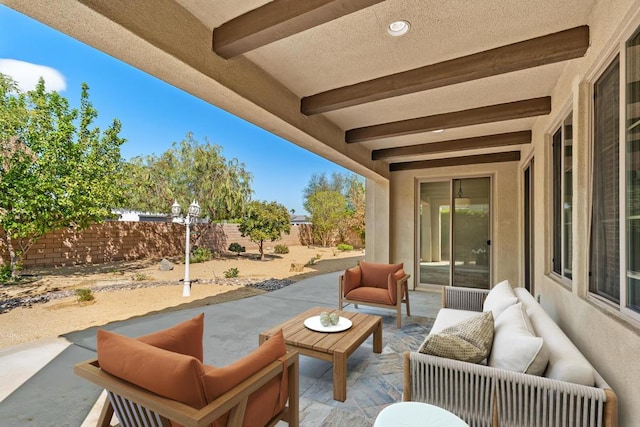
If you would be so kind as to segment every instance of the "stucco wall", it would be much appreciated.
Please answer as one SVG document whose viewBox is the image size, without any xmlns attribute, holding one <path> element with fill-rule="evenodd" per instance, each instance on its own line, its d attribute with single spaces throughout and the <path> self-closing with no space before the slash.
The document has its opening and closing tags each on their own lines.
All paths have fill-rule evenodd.
<svg viewBox="0 0 640 427">
<path fill-rule="evenodd" d="M 548 117 L 538 119 L 533 130 L 533 150 L 535 158 L 535 229 L 545 231 L 535 235 L 535 293 L 540 296 L 542 305 L 615 391 L 619 400 L 619 426 L 636 426 L 640 421 L 640 364 L 637 359 L 640 354 L 640 323 L 621 315 L 617 309 L 595 300 L 588 295 L 589 225 L 591 124 L 590 119 L 591 98 L 590 85 L 597 79 L 600 69 L 611 62 L 611 48 L 616 46 L 622 31 L 640 26 L 640 1 L 634 0 L 597 1 L 590 20 L 591 46 L 586 56 L 567 65 L 552 94 L 553 103 L 552 112 Z M 574 151 L 573 262 L 573 282 L 563 285 L 549 274 L 551 254 L 550 245 L 550 136 L 570 109 L 574 112 Z M 530 150 L 523 150 L 524 158 Z"/>
<path fill-rule="evenodd" d="M 506 163 L 440 168 L 430 170 L 422 170 L 393 172 L 390 180 L 391 206 L 391 262 L 405 262 L 405 268 L 412 276 L 410 286 L 413 286 L 413 280 L 419 277 L 418 266 L 416 262 L 418 225 L 416 223 L 416 206 L 418 194 L 418 185 L 419 181 L 485 176 L 491 176 L 492 218 L 492 254 L 491 258 L 492 268 L 492 283 L 507 279 L 514 283 L 519 283 L 520 279 L 519 261 L 521 250 L 520 238 L 518 189 L 519 185 L 519 167 L 516 161 Z"/>
</svg>

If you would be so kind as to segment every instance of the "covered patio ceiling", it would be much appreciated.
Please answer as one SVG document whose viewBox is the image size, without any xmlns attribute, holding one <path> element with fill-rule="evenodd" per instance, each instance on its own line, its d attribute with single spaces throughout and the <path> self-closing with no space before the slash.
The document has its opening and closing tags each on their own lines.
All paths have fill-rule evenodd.
<svg viewBox="0 0 640 427">
<path fill-rule="evenodd" d="M 369 178 L 388 178 L 391 171 L 466 164 L 519 160 L 521 144 L 529 144 L 536 117 L 549 114 L 553 105 L 552 93 L 561 72 L 570 61 L 579 61 L 590 45 L 588 20 L 595 0 L 457 0 L 437 1 L 415 0 L 139 0 L 0 0 L 13 8 L 139 68 L 286 139 Z M 396 20 L 408 20 L 411 29 L 402 37 L 391 37 L 386 27 Z"/>
</svg>

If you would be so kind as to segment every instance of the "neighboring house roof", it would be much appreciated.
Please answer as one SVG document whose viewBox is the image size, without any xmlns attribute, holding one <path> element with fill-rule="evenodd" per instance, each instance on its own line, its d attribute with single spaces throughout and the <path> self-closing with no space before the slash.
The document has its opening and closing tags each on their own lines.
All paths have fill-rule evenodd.
<svg viewBox="0 0 640 427">
<path fill-rule="evenodd" d="M 311 224 L 310 218 L 309 218 L 305 215 L 291 215 L 291 224 L 297 225 L 302 224 Z"/>
<path fill-rule="evenodd" d="M 170 215 L 165 213 L 157 213 L 137 211 L 133 210 L 117 209 L 113 209 L 112 212 L 113 214 L 118 215 L 118 221 L 150 222 L 170 222 Z"/>
</svg>

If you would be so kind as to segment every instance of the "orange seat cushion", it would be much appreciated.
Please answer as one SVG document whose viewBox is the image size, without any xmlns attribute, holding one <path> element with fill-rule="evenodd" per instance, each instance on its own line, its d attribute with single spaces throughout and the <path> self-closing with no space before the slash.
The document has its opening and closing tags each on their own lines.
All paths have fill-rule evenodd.
<svg viewBox="0 0 640 427">
<path fill-rule="evenodd" d="M 203 342 L 204 320 L 204 313 L 202 313 L 191 319 L 169 328 L 146 335 L 137 338 L 138 340 L 150 345 L 174 352 L 194 357 L 203 363 Z"/>
<path fill-rule="evenodd" d="M 225 367 L 217 368 L 207 367 L 203 381 L 208 401 L 213 401 L 271 363 L 281 358 L 286 354 L 286 344 L 281 330 L 251 353 L 239 360 Z M 264 426 L 270 419 L 284 408 L 288 392 L 288 383 L 285 369 L 284 374 L 276 377 L 250 396 L 247 405 L 243 427 Z M 216 427 L 226 426 L 228 416 L 219 418 L 213 425 Z"/>
<path fill-rule="evenodd" d="M 389 292 L 386 288 L 382 289 L 374 287 L 359 287 L 349 292 L 346 296 L 347 299 L 357 301 L 381 304 L 390 305 L 394 305 L 390 297 Z"/>
</svg>

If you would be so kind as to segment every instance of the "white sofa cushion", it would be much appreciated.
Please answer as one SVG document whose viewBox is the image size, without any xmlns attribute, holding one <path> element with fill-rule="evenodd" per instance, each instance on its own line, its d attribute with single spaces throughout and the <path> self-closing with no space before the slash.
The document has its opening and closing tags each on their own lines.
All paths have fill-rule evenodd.
<svg viewBox="0 0 640 427">
<path fill-rule="evenodd" d="M 488 362 L 488 366 L 535 375 L 543 375 L 548 362 L 549 353 L 545 346 L 543 338 L 534 336 L 525 308 L 521 302 L 508 307 L 495 321 L 494 342 Z"/>
<path fill-rule="evenodd" d="M 483 304 L 483 312 L 492 311 L 493 313 L 494 320 L 498 318 L 508 307 L 518 302 L 518 300 L 507 279 L 499 283 L 492 288 L 487 295 Z"/>
<path fill-rule="evenodd" d="M 515 293 L 526 309 L 530 320 L 537 335 L 543 337 L 546 346 L 549 351 L 549 362 L 544 376 L 548 378 L 563 381 L 590 386 L 595 385 L 595 372 L 592 366 L 577 348 L 544 310 L 531 294 L 525 288 L 516 288 Z"/>
<path fill-rule="evenodd" d="M 420 347 L 418 351 L 422 353 L 457 360 L 474 363 L 478 363 L 482 361 L 487 357 L 492 346 L 494 330 L 494 322 L 492 312 L 478 313 L 472 317 L 449 327 L 445 328 L 440 332 L 435 334 L 429 334 Z"/>
</svg>

